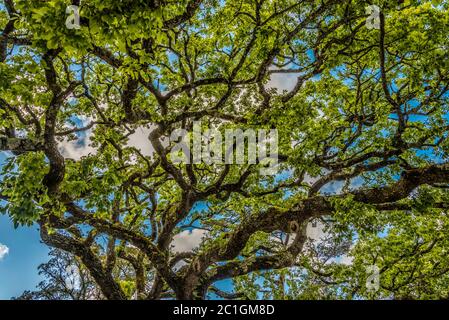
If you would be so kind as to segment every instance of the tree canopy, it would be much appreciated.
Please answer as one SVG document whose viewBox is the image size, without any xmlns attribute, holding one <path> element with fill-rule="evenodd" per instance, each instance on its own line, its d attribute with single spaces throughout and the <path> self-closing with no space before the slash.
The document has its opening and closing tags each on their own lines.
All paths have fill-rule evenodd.
<svg viewBox="0 0 449 320">
<path fill-rule="evenodd" d="M 105 299 L 203 299 L 215 294 L 226 298 L 327 299 L 384 298 L 444 298 L 449 296 L 449 205 L 448 118 L 449 62 L 449 14 L 447 1 L 374 1 L 380 10 L 377 26 L 368 26 L 371 1 L 323 0 L 93 0 L 85 1 L 51 0 L 42 1 L 2 0 L 0 10 L 0 150 L 9 152 L 0 180 L 1 209 L 18 225 L 38 224 L 43 242 L 66 253 L 88 272 L 92 283 Z M 205 128 L 278 130 L 278 174 L 261 175 L 262 163 L 177 163 L 172 160 L 170 134 L 178 128 L 190 132 L 196 120 Z M 191 251 L 175 251 L 172 246 L 174 238 L 200 230 L 203 240 Z M 67 28 L 68 5 L 80 6 L 80 27 Z M 377 290 L 367 285 L 367 267 L 374 266 L 379 274 Z M 143 131 L 139 147 L 129 142 Z M 226 288 L 216 285 L 221 279 L 233 283 Z"/>
<path fill-rule="evenodd" d="M 38 290 L 34 291 L 26 290 L 21 296 L 12 298 L 15 300 L 91 300 L 93 299 L 98 300 L 103 299 L 101 292 L 87 270 L 82 264 L 80 260 L 70 253 L 57 249 L 52 249 L 49 254 L 50 258 L 48 262 L 42 264 L 38 266 L 39 274 L 44 278 L 37 286 Z"/>
</svg>

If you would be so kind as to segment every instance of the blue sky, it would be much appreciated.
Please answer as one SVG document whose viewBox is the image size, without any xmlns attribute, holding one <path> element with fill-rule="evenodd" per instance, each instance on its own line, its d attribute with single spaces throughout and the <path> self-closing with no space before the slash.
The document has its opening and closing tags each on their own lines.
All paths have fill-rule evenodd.
<svg viewBox="0 0 449 320">
<path fill-rule="evenodd" d="M 19 227 L 15 229 L 8 215 L 0 215 L 0 244 L 7 247 L 9 252 L 0 259 L 0 299 L 3 300 L 19 295 L 25 290 L 33 290 L 41 279 L 36 268 L 42 263 L 48 261 L 48 247 L 41 243 L 37 225 L 30 227 Z M 6 157 L 4 152 L 0 152 L 0 168 L 4 162 Z"/>
<path fill-rule="evenodd" d="M 13 225 L 8 216 L 0 215 L 0 243 L 6 245 L 9 249 L 9 253 L 0 260 L 0 299 L 3 300 L 19 295 L 25 290 L 30 290 L 34 289 L 41 279 L 37 270 L 38 265 L 48 260 L 48 248 L 40 242 L 39 234 L 37 226 L 29 227 L 21 227 L 14 229 Z"/>
<path fill-rule="evenodd" d="M 0 300 L 4 300 L 18 296 L 25 290 L 33 290 L 42 278 L 38 274 L 37 267 L 48 260 L 48 247 L 41 243 L 37 225 L 30 227 L 21 227 L 14 229 L 13 225 L 8 216 L 0 215 L 0 243 L 8 247 L 10 251 L 0 261 Z M 232 287 L 231 281 L 227 280 L 215 283 L 219 288 L 226 291 L 230 291 Z M 211 293 L 210 297 L 216 299 L 219 297 Z"/>
</svg>

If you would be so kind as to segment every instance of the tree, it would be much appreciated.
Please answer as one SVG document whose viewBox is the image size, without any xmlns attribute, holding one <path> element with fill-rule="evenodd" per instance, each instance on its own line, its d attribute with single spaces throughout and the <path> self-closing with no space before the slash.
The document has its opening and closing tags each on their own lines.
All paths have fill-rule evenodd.
<svg viewBox="0 0 449 320">
<path fill-rule="evenodd" d="M 1 150 L 12 152 L 3 168 L 1 191 L 5 211 L 16 224 L 38 223 L 43 242 L 77 257 L 107 299 L 158 299 L 166 297 L 201 299 L 214 292 L 227 298 L 447 298 L 448 271 L 449 187 L 448 140 L 448 6 L 446 1 L 378 1 L 379 17 L 367 13 L 368 1 L 324 0 L 247 0 L 119 1 L 107 0 L 75 1 L 54 0 L 44 1 L 4 0 L 1 7 L 0 76 Z M 175 130 L 183 129 L 190 134 L 199 120 L 203 129 L 276 129 L 279 137 L 277 175 L 262 175 L 263 163 L 175 162 L 171 150 L 179 141 L 168 139 Z M 171 249 L 172 239 L 184 231 L 197 229 L 208 231 L 200 246 L 190 252 L 177 253 Z M 70 142 L 90 146 L 92 152 L 82 157 L 68 156 L 63 147 Z M 66 28 L 66 20 L 75 17 L 66 14 L 67 5 L 80 5 L 80 28 Z M 129 138 L 146 128 L 146 150 L 130 145 Z M 122 281 L 117 271 L 123 263 L 134 270 L 133 283 Z M 233 281 L 233 292 L 224 292 L 214 284 L 227 278 Z M 323 228 L 321 239 L 309 239 L 307 228 Z M 291 88 L 274 88 L 274 82 L 291 81 Z M 378 271 L 379 286 L 370 281 L 374 269 Z"/>
<path fill-rule="evenodd" d="M 37 286 L 38 291 L 26 291 L 20 296 L 13 299 L 20 300 L 79 300 L 102 299 L 101 292 L 87 271 L 79 260 L 71 254 L 58 249 L 52 249 L 49 254 L 50 258 L 48 262 L 42 264 L 38 267 L 39 275 L 45 278 Z"/>
</svg>

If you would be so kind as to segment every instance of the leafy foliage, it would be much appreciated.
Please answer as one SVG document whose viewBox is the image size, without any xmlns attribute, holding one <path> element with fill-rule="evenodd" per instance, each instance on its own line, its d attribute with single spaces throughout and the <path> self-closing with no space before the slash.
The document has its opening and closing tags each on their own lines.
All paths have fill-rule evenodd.
<svg viewBox="0 0 449 320">
<path fill-rule="evenodd" d="M 3 0 L 0 10 L 0 148 L 11 153 L 3 169 L 0 185 L 3 210 L 17 224 L 39 224 L 43 242 L 60 250 L 50 262 L 51 274 L 61 271 L 57 261 L 76 260 L 105 299 L 159 299 L 163 298 L 200 299 L 216 294 L 228 298 L 253 298 L 296 299 L 447 298 L 448 267 L 447 248 L 449 194 L 448 133 L 449 62 L 447 58 L 449 15 L 447 1 L 376 1 L 381 10 L 379 30 L 366 27 L 368 1 L 304 0 L 284 0 L 82 1 L 80 29 L 67 29 L 66 7 L 80 1 L 56 0 L 43 1 Z M 276 176 L 261 175 L 262 164 L 179 164 L 171 161 L 169 135 L 176 129 L 192 130 L 193 123 L 200 120 L 204 128 L 277 129 L 279 134 L 279 170 Z M 188 252 L 178 252 L 172 242 L 191 230 L 205 231 L 200 245 Z M 367 290 L 367 266 L 379 267 L 379 289 Z M 53 279 L 40 286 L 54 292 L 44 297 L 69 298 Z M 214 284 L 221 280 L 233 281 L 232 292 L 224 292 Z M 70 298 L 87 298 L 84 293 Z M 41 292 L 30 296 L 43 298 Z"/>
</svg>

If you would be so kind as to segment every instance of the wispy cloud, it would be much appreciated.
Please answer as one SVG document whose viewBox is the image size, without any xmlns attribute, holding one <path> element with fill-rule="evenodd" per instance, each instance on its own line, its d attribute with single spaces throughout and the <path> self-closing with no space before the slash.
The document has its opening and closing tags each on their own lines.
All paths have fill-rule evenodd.
<svg viewBox="0 0 449 320">
<path fill-rule="evenodd" d="M 172 251 L 176 253 L 183 252 L 189 252 L 200 245 L 206 235 L 207 236 L 208 232 L 204 230 L 199 229 L 195 229 L 190 231 L 186 230 L 174 236 L 172 243 Z"/>
<path fill-rule="evenodd" d="M 135 133 L 129 136 L 128 145 L 128 146 L 133 147 L 134 147 L 140 150 L 143 155 L 146 156 L 152 157 L 154 152 L 154 149 L 148 138 L 150 134 L 156 127 L 157 126 L 151 125 L 149 127 L 143 126 L 141 126 L 135 129 Z"/>
<path fill-rule="evenodd" d="M 9 252 L 9 248 L 5 245 L 0 243 L 0 260 L 2 260 Z"/>
<path fill-rule="evenodd" d="M 93 128 L 92 128 L 82 133 L 77 135 L 77 139 L 73 140 L 69 140 L 66 138 L 61 142 L 59 144 L 59 149 L 61 153 L 64 157 L 73 159 L 74 160 L 79 160 L 83 157 L 87 156 L 91 154 L 93 155 L 97 153 L 97 149 L 91 146 L 92 141 L 91 139 L 93 135 Z M 77 117 L 77 120 L 81 122 L 80 125 L 82 127 L 87 126 L 94 119 L 86 117 Z"/>
</svg>

